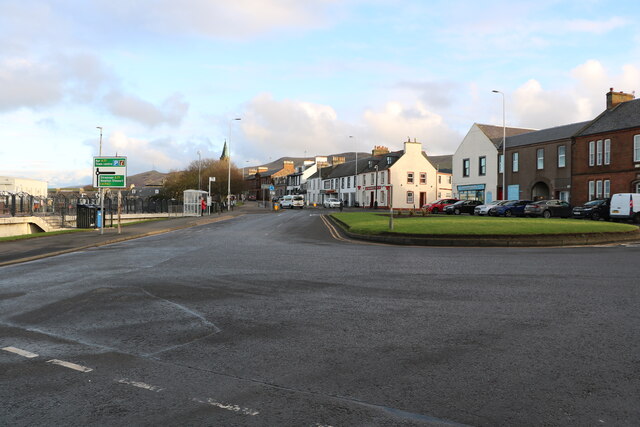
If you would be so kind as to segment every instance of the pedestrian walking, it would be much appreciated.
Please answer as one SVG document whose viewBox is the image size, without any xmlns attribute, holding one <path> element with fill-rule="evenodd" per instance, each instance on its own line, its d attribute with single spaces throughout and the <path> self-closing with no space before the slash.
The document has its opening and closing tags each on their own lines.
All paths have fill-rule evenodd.
<svg viewBox="0 0 640 427">
<path fill-rule="evenodd" d="M 201 216 L 203 216 L 207 206 L 207 204 L 204 198 L 201 198 Z"/>
</svg>

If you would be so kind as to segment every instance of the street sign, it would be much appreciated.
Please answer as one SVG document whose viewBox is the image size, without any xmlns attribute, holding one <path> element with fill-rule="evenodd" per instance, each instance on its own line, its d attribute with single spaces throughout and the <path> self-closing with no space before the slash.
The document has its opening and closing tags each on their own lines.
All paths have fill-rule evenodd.
<svg viewBox="0 0 640 427">
<path fill-rule="evenodd" d="M 270 185 L 269 188 L 270 191 L 274 191 L 275 189 L 276 188 L 272 185 Z"/>
<path fill-rule="evenodd" d="M 126 166 L 126 157 L 94 157 L 93 166 L 93 186 L 97 188 L 126 188 L 127 167 Z"/>
</svg>

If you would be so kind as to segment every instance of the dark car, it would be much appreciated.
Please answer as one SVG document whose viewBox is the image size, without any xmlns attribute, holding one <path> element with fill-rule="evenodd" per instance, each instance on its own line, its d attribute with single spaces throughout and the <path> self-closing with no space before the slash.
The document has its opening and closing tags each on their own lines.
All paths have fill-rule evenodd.
<svg viewBox="0 0 640 427">
<path fill-rule="evenodd" d="M 498 204 L 490 209 L 491 215 L 496 216 L 503 216 L 507 217 L 516 216 L 525 216 L 524 210 L 526 205 L 533 202 L 530 200 L 512 200 L 502 203 Z"/>
<path fill-rule="evenodd" d="M 609 220 L 610 204 L 610 199 L 603 199 L 593 200 L 586 203 L 582 206 L 576 207 L 573 208 L 572 214 L 574 218 L 589 218 L 593 220 L 597 220 L 601 219 Z"/>
<path fill-rule="evenodd" d="M 540 200 L 526 205 L 524 211 L 525 215 L 530 216 L 541 216 L 545 218 L 556 217 L 568 218 L 571 216 L 572 212 L 571 206 L 565 201 L 553 199 L 555 200 Z"/>
<path fill-rule="evenodd" d="M 481 205 L 483 202 L 476 200 L 462 200 L 449 205 L 444 208 L 444 212 L 447 214 L 452 214 L 459 215 L 463 213 L 467 213 L 474 216 L 474 211 L 475 207 Z"/>
<path fill-rule="evenodd" d="M 449 198 L 451 199 L 439 199 L 433 202 L 423 205 L 422 209 L 426 210 L 427 212 L 436 214 L 443 211 L 445 207 L 459 201 L 459 199 L 455 199 Z"/>
</svg>

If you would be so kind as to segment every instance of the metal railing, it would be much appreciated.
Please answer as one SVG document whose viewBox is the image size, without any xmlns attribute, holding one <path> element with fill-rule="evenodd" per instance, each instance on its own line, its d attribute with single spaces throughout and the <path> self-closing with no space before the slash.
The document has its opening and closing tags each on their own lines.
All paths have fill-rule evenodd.
<svg viewBox="0 0 640 427">
<path fill-rule="evenodd" d="M 48 197 L 34 196 L 24 192 L 14 193 L 0 191 L 0 217 L 36 216 L 47 217 L 54 217 L 56 222 L 60 223 L 62 227 L 68 226 L 68 217 L 75 219 L 77 212 L 77 206 L 91 204 L 100 205 L 99 197 L 88 197 L 79 193 L 54 194 Z M 172 215 L 179 215 L 182 211 L 182 202 L 175 200 L 160 199 L 127 195 L 122 197 L 121 214 L 168 213 Z M 104 204 L 105 218 L 109 215 L 117 215 L 118 206 L 117 195 L 105 196 Z"/>
</svg>

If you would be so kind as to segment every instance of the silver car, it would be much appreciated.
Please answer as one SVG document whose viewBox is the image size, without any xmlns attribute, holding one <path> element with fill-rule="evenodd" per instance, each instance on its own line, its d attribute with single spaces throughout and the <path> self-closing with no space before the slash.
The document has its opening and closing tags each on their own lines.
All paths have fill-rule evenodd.
<svg viewBox="0 0 640 427">
<path fill-rule="evenodd" d="M 479 215 L 481 216 L 488 215 L 489 210 L 500 202 L 502 202 L 498 200 L 493 200 L 495 201 L 488 202 L 479 206 L 475 207 L 474 212 L 475 215 Z"/>
<path fill-rule="evenodd" d="M 323 206 L 326 208 L 336 208 L 340 207 L 340 201 L 336 198 L 329 198 L 325 200 L 324 199 Z"/>
</svg>

